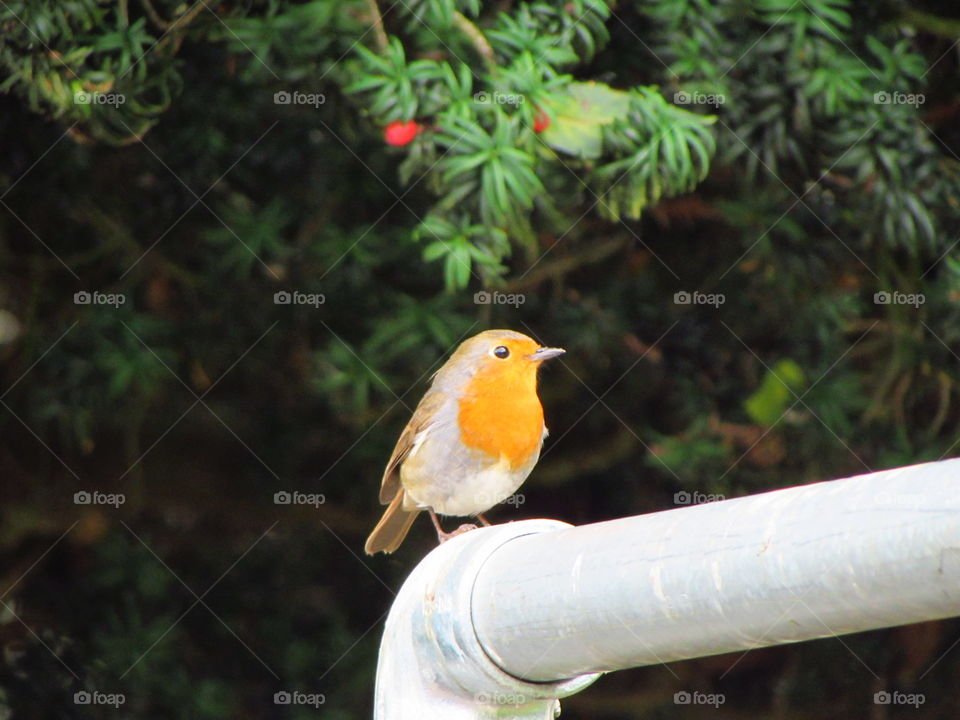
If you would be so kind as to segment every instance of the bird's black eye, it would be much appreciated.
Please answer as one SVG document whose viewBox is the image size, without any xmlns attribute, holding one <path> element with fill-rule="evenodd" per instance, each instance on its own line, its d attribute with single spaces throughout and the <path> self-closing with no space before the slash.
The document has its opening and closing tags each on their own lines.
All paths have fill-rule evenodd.
<svg viewBox="0 0 960 720">
<path fill-rule="evenodd" d="M 505 359 L 509 357 L 510 353 L 509 349 L 505 346 L 498 346 L 494 349 L 493 353 L 496 357 L 501 359 Z"/>
</svg>

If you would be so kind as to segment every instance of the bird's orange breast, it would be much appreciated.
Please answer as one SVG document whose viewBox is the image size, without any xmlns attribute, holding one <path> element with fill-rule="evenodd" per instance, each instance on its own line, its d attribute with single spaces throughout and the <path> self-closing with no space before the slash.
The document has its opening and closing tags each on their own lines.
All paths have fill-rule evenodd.
<svg viewBox="0 0 960 720">
<path fill-rule="evenodd" d="M 543 431 L 543 410 L 536 391 L 536 366 L 525 364 L 516 366 L 484 368 L 471 378 L 459 399 L 458 420 L 461 441 L 469 448 L 483 452 L 495 459 L 505 458 L 512 470 L 522 467 L 541 446 Z"/>
</svg>

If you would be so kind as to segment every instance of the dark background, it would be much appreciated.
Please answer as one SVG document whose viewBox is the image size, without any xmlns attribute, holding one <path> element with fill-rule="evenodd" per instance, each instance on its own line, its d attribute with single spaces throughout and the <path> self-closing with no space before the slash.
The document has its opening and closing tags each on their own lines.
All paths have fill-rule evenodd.
<svg viewBox="0 0 960 720">
<path fill-rule="evenodd" d="M 677 491 L 730 497 L 957 455 L 960 340 L 959 16 L 952 3 L 846 0 L 726 2 L 562 3 L 381 2 L 382 36 L 371 2 L 7 1 L 0 10 L 0 266 L 0 718 L 362 718 L 370 715 L 379 635 L 395 589 L 436 540 L 424 517 L 395 556 L 366 557 L 362 543 L 381 512 L 376 496 L 383 465 L 431 373 L 461 339 L 487 328 L 508 327 L 569 350 L 542 375 L 542 397 L 552 434 L 518 504 L 495 508 L 492 521 L 548 516 L 577 524 L 672 508 Z M 953 718 L 960 699 L 960 624 L 946 621 L 612 674 L 564 703 L 564 718 Z M 415 142 L 397 148 L 384 142 L 384 126 L 409 119 L 423 127 Z M 576 80 L 622 91 L 581 105 L 563 105 Z M 281 690 L 325 694 L 320 710 L 273 705 Z M 521 107 L 480 107 L 470 96 L 480 90 L 524 94 Z M 921 708 L 874 705 L 881 689 L 924 694 Z M 724 694 L 721 708 L 674 705 L 679 690 Z M 523 294 L 523 305 L 477 305 L 473 294 L 484 288 Z M 125 694 L 122 709 L 73 703 L 83 690 Z M 445 66 L 473 80 L 460 103 L 436 73 Z M 276 505 L 274 492 L 323 493 L 320 507 Z M 322 306 L 274 304 L 276 291 L 324 294 Z M 78 491 L 124 494 L 120 507 L 75 503 Z M 510 184 L 506 201 L 480 175 L 498 161 Z M 323 93 L 317 106 L 274 103 L 275 92 Z M 122 293 L 124 304 L 77 304 L 75 292 Z M 454 164 L 486 143 L 500 148 L 471 171 Z M 676 303 L 681 291 L 723 295 L 723 305 Z M 77 103 L 76 93 L 123 94 L 123 105 Z M 677 92 L 722 96 L 722 102 L 682 104 Z M 877 302 L 882 292 L 923 296 L 923 303 Z M 602 132 L 602 150 L 592 154 L 578 144 Z M 540 111 L 551 116 L 552 132 L 532 127 Z"/>
</svg>

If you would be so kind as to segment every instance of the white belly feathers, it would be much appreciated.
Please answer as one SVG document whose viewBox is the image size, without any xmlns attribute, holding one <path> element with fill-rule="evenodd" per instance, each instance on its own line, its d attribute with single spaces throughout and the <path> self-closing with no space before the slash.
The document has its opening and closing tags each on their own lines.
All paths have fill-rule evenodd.
<svg viewBox="0 0 960 720">
<path fill-rule="evenodd" d="M 524 466 L 512 469 L 504 458 L 491 463 L 489 457 L 481 452 L 470 451 L 461 445 L 455 423 L 432 425 L 419 434 L 401 468 L 401 481 L 406 493 L 404 505 L 409 509 L 432 507 L 438 514 L 461 516 L 474 515 L 484 512 L 512 495 L 526 479 L 539 457 L 539 449 Z M 443 448 L 443 452 L 419 452 L 425 447 L 434 443 Z M 457 442 L 451 442 L 454 433 Z M 461 448 L 451 451 L 451 447 Z"/>
</svg>

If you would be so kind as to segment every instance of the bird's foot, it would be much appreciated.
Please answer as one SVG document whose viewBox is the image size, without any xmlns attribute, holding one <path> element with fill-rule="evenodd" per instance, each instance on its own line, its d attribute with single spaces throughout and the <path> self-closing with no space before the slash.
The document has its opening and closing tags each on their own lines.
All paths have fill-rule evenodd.
<svg viewBox="0 0 960 720">
<path fill-rule="evenodd" d="M 479 529 L 477 525 L 467 523 L 461 525 L 455 530 L 449 533 L 443 532 L 438 532 L 438 539 L 441 544 L 457 536 L 473 530 Z"/>
</svg>

